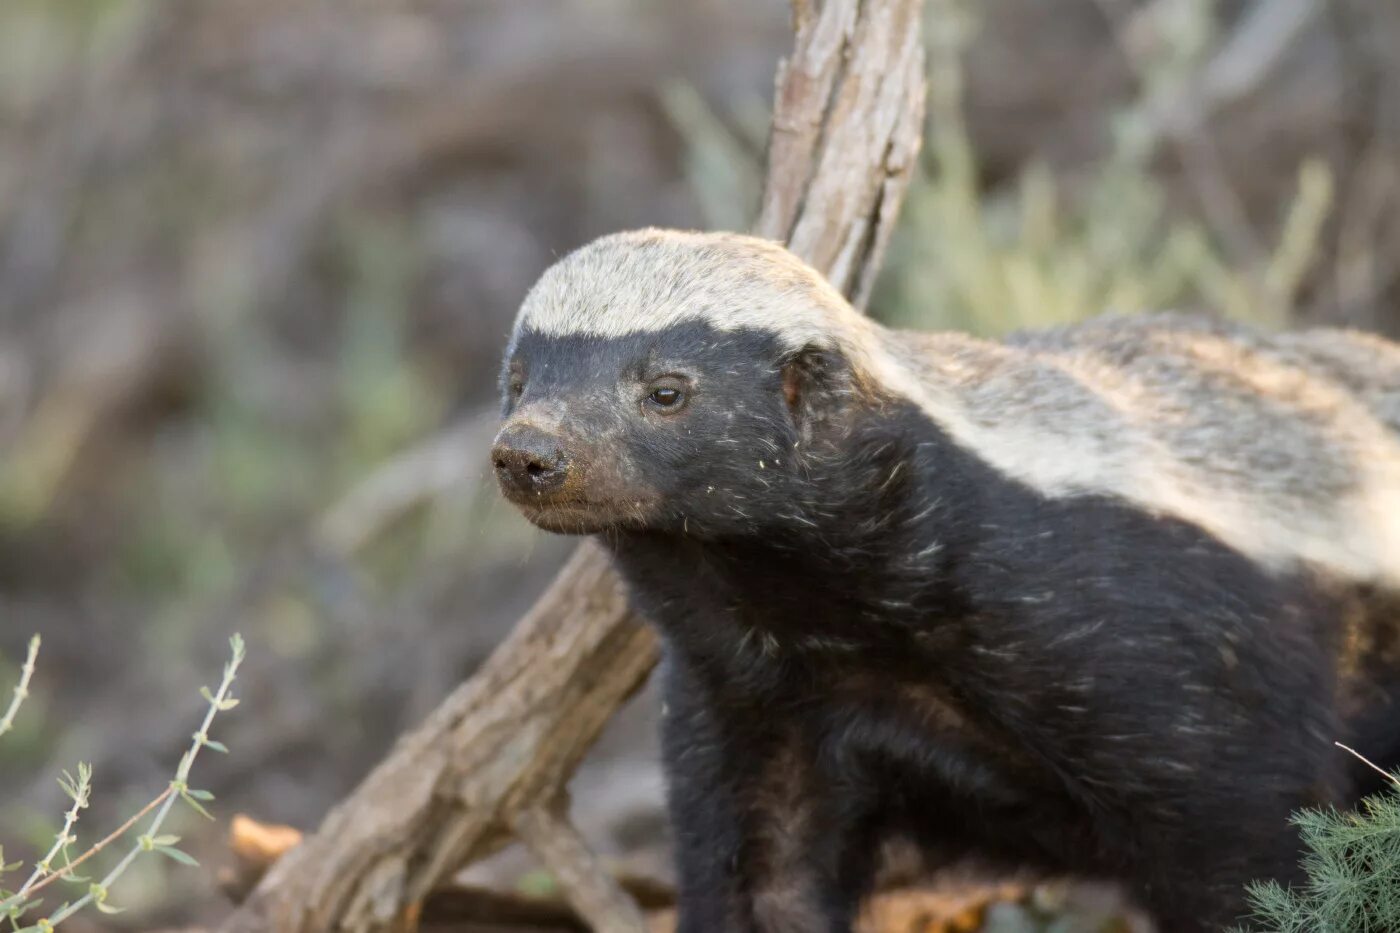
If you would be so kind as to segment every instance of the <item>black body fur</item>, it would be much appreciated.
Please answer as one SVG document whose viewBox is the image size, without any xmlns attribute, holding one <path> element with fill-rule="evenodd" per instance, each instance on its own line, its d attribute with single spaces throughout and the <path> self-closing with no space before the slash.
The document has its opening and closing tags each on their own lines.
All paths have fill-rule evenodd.
<svg viewBox="0 0 1400 933">
<path fill-rule="evenodd" d="M 661 630 L 665 646 L 665 753 L 679 862 L 681 931 L 846 931 L 876 869 L 881 840 L 902 835 L 933 857 L 959 857 L 1120 880 L 1168 932 L 1219 929 L 1239 917 L 1250 879 L 1297 879 L 1298 842 L 1287 818 L 1299 806 L 1349 802 L 1361 786 L 1334 739 L 1400 751 L 1399 682 L 1382 668 L 1369 671 L 1363 706 L 1340 670 L 1340 615 L 1384 602 L 1306 573 L 1271 574 L 1196 527 L 1101 496 L 1049 498 L 1007 479 L 955 444 L 918 407 L 860 382 L 838 355 L 785 355 L 765 333 L 715 331 L 695 322 L 662 333 L 605 341 L 520 334 L 513 358 L 527 369 L 506 410 L 543 398 L 578 400 L 569 416 L 582 437 L 609 424 L 624 441 L 628 478 L 645 474 L 654 508 L 605 525 L 601 533 L 643 614 Z M 702 374 L 696 407 L 683 418 L 618 428 L 613 398 L 596 392 L 600 374 L 668 368 L 671 358 Z"/>
</svg>

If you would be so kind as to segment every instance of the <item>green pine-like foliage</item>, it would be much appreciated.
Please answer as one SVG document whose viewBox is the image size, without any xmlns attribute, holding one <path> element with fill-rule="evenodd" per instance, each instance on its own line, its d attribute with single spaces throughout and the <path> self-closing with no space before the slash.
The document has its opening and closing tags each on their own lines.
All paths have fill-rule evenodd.
<svg viewBox="0 0 1400 933">
<path fill-rule="evenodd" d="M 1358 810 L 1342 812 L 1333 809 L 1301 811 L 1294 816 L 1306 851 L 1303 864 L 1308 879 L 1300 888 L 1286 889 L 1273 881 L 1252 885 L 1249 892 L 1254 914 L 1252 933 L 1400 933 L 1400 776 L 1391 788 L 1362 802 Z"/>
</svg>

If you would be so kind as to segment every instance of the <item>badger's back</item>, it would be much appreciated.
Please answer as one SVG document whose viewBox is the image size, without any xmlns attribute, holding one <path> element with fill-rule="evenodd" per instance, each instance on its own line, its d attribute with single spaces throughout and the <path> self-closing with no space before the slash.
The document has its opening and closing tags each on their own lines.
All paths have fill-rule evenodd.
<svg viewBox="0 0 1400 933">
<path fill-rule="evenodd" d="M 1077 326 L 1014 335 L 999 344 L 955 334 L 890 333 L 883 357 L 895 373 L 887 373 L 960 443 L 1004 473 L 1052 497 L 1099 494 L 1125 499 L 1144 509 L 1193 522 L 1261 563 L 1284 570 L 1303 563 L 1344 579 L 1400 586 L 1400 348 L 1379 338 L 1345 331 L 1322 330 L 1267 336 L 1222 321 L 1174 315 L 1099 318 Z"/>
<path fill-rule="evenodd" d="M 1070 359 L 1087 354 L 1099 356 L 1133 372 L 1151 368 L 1157 360 L 1176 361 L 1183 388 L 1192 384 L 1191 374 L 1229 361 L 1237 364 L 1240 378 L 1254 380 L 1264 398 L 1277 393 L 1270 390 L 1267 372 L 1292 369 L 1313 386 L 1330 385 L 1353 396 L 1393 433 L 1400 436 L 1400 346 L 1373 334 L 1353 330 L 1315 329 L 1266 334 L 1227 320 L 1187 314 L 1161 313 L 1127 316 L 1105 316 L 1074 326 L 1016 333 L 1007 338 L 1006 345 L 1026 349 L 1036 355 Z"/>
</svg>

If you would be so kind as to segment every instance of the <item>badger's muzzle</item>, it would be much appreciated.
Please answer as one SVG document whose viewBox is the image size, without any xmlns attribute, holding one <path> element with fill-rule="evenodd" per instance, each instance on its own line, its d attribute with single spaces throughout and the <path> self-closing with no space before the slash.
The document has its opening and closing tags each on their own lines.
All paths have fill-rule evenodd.
<svg viewBox="0 0 1400 933">
<path fill-rule="evenodd" d="M 631 462 L 616 431 L 608 431 L 606 424 L 579 414 L 536 409 L 511 417 L 499 431 L 491 452 L 492 465 L 503 494 L 532 523 L 547 531 L 570 534 L 591 534 L 620 524 L 641 522 L 657 499 L 657 493 L 629 469 Z"/>
<path fill-rule="evenodd" d="M 560 437 L 533 425 L 520 423 L 506 426 L 497 437 L 492 452 L 492 461 L 497 478 L 504 492 L 512 499 L 529 501 L 547 497 L 563 487 L 569 476 L 571 465 Z"/>
</svg>

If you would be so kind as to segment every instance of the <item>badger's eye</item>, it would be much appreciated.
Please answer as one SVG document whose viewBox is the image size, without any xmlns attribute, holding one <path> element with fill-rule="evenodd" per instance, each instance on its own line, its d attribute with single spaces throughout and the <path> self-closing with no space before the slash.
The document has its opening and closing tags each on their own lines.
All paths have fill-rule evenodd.
<svg viewBox="0 0 1400 933">
<path fill-rule="evenodd" d="M 658 406 L 666 408 L 677 406 L 682 400 L 683 396 L 679 389 L 672 387 L 662 387 L 653 390 L 648 397 L 651 402 Z"/>
<path fill-rule="evenodd" d="M 676 377 L 667 377 L 650 385 L 644 400 L 645 406 L 660 414 L 672 414 L 682 409 L 687 402 L 686 385 L 683 379 Z"/>
</svg>

